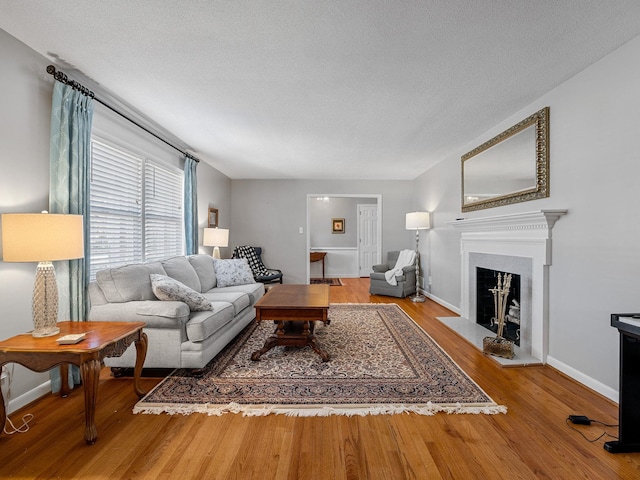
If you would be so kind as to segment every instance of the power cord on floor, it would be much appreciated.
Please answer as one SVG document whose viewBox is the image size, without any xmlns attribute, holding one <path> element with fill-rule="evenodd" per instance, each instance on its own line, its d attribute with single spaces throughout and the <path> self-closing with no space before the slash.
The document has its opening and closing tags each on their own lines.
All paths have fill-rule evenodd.
<svg viewBox="0 0 640 480">
<path fill-rule="evenodd" d="M 21 417 L 22 424 L 16 427 L 7 414 L 5 424 L 3 428 L 4 433 L 10 435 L 17 433 L 26 433 L 29 429 L 29 423 L 34 419 L 34 414 L 28 413 Z M 14 364 L 11 365 L 11 372 L 5 367 L 7 385 L 6 392 L 3 392 L 5 411 L 6 413 L 8 410 L 8 405 L 11 389 L 11 382 L 14 371 Z M 10 427 L 10 430 L 7 428 Z"/>
<path fill-rule="evenodd" d="M 601 439 L 606 436 L 617 440 L 618 436 L 608 433 L 605 429 L 598 437 L 591 439 L 585 435 L 582 431 L 573 425 L 582 425 L 589 426 L 593 424 L 598 424 L 604 427 L 609 427 L 614 428 L 619 426 L 616 424 L 609 424 L 580 415 L 570 415 L 566 418 L 566 422 L 569 427 L 579 433 L 586 440 L 591 443 L 593 443 Z"/>
</svg>

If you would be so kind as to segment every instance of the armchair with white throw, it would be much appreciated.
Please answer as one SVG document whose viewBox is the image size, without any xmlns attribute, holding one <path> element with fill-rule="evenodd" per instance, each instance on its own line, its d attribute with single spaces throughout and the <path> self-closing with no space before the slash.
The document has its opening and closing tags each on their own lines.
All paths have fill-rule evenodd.
<svg viewBox="0 0 640 480">
<path fill-rule="evenodd" d="M 370 275 L 370 294 L 375 294 L 391 296 L 403 298 L 416 292 L 415 259 L 415 251 L 411 250 L 404 250 L 400 251 L 391 251 L 387 252 L 386 262 L 382 264 L 373 266 L 373 271 Z"/>
</svg>

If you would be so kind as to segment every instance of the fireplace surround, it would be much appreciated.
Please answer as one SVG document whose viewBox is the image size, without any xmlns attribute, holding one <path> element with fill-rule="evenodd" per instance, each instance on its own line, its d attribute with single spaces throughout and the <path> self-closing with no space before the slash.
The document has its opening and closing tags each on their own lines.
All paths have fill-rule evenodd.
<svg viewBox="0 0 640 480">
<path fill-rule="evenodd" d="M 552 230 L 555 223 L 568 210 L 540 210 L 532 212 L 519 213 L 488 217 L 460 219 L 447 224 L 461 232 L 461 317 L 472 323 L 476 322 L 476 266 L 502 271 L 507 271 L 521 275 L 521 355 L 527 358 L 526 363 L 546 363 L 548 348 L 548 269 L 552 262 Z"/>
</svg>

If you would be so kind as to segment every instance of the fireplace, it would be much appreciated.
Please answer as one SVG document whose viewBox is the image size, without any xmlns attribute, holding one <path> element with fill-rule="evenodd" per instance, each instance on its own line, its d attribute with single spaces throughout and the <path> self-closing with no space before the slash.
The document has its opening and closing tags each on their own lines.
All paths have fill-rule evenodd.
<svg viewBox="0 0 640 480">
<path fill-rule="evenodd" d="M 508 340 L 512 341 L 516 346 L 520 346 L 521 330 L 521 316 L 520 275 L 476 266 L 476 323 L 494 334 L 498 334 L 498 318 L 496 296 L 494 291 L 500 279 L 510 274 L 510 288 L 505 300 L 505 319 L 502 336 Z"/>
<path fill-rule="evenodd" d="M 522 363 L 545 363 L 548 349 L 548 269 L 551 264 L 551 231 L 556 221 L 568 211 L 565 210 L 542 210 L 532 212 L 456 220 L 447 223 L 461 232 L 461 318 L 476 326 L 478 314 L 477 267 L 520 275 L 520 344 L 515 357 L 526 358 Z"/>
</svg>

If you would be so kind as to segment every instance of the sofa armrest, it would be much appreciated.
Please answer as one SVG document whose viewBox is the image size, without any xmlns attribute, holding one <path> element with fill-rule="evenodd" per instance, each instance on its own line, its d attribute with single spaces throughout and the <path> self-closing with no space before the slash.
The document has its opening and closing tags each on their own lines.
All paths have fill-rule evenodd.
<svg viewBox="0 0 640 480">
<path fill-rule="evenodd" d="M 372 268 L 373 272 L 380 273 L 386 272 L 390 268 L 385 264 L 380 264 L 376 265 L 373 265 Z"/>
</svg>

